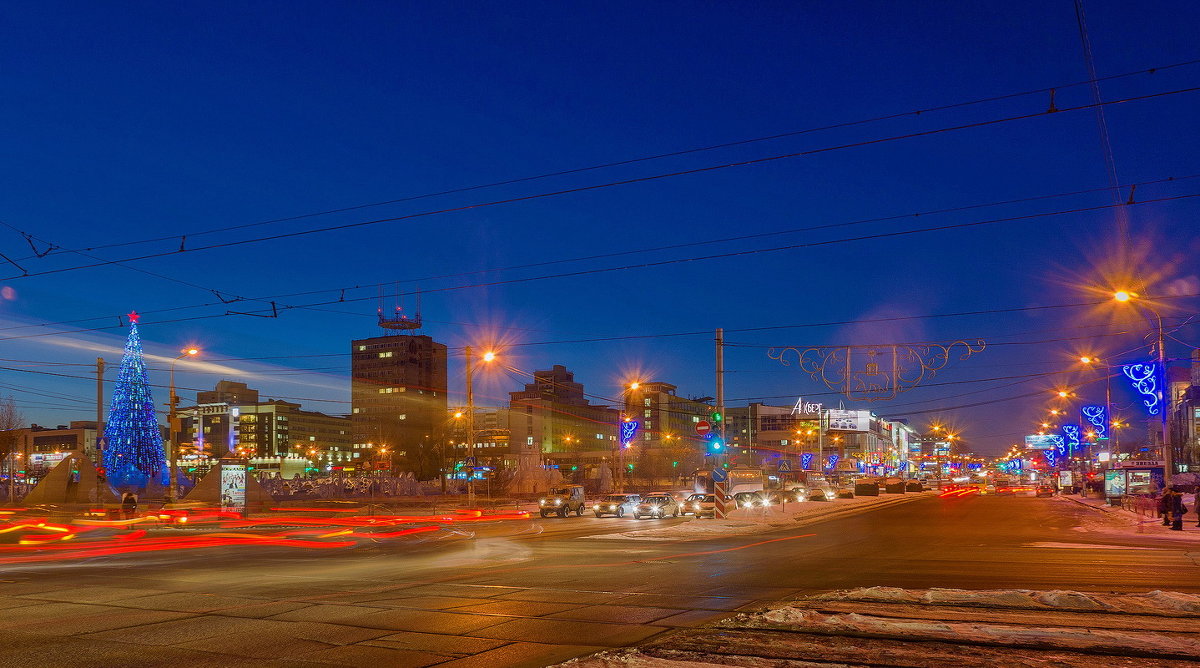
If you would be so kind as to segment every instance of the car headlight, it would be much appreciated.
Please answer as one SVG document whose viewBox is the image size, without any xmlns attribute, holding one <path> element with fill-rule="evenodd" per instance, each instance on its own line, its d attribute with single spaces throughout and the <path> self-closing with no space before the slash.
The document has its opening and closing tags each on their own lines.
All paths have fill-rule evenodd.
<svg viewBox="0 0 1200 668">
<path fill-rule="evenodd" d="M 539 505 L 545 505 L 546 503 L 545 499 L 540 499 L 539 501 Z"/>
<path fill-rule="evenodd" d="M 769 501 L 765 501 L 761 503 L 763 507 L 767 507 L 771 506 L 771 503 Z"/>
<path fill-rule="evenodd" d="M 557 499 L 554 501 L 554 505 L 561 505 L 561 500 Z"/>
<path fill-rule="evenodd" d="M 600 506 L 598 505 L 594 505 L 593 508 L 595 510 L 599 510 Z"/>
</svg>

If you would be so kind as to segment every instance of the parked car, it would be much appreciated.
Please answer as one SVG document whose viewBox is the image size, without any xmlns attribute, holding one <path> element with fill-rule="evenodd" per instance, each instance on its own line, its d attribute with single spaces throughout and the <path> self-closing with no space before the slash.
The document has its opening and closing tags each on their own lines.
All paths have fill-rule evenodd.
<svg viewBox="0 0 1200 668">
<path fill-rule="evenodd" d="M 659 518 L 664 518 L 668 516 L 677 517 L 680 512 L 680 506 L 673 496 L 667 493 L 652 493 L 642 496 L 639 503 L 634 510 L 633 515 L 636 520 L 644 517 Z"/>
<path fill-rule="evenodd" d="M 755 492 L 747 491 L 733 494 L 733 499 L 737 508 L 761 508 L 769 506 L 770 503 L 762 492 L 754 491 Z"/>
<path fill-rule="evenodd" d="M 920 492 L 925 491 L 925 486 L 921 481 L 917 480 L 908 480 L 905 485 L 905 492 Z"/>
<path fill-rule="evenodd" d="M 884 480 L 884 488 L 885 492 L 890 494 L 899 493 L 901 494 L 907 492 L 907 487 L 905 481 L 898 477 L 889 477 Z"/>
<path fill-rule="evenodd" d="M 700 502 L 707 495 L 702 493 L 694 493 L 687 496 L 684 500 L 679 503 L 681 515 L 696 514 Z"/>
<path fill-rule="evenodd" d="M 633 494 L 610 494 L 602 499 L 593 506 L 593 511 L 596 517 L 601 517 L 605 515 L 612 515 L 618 517 L 623 517 L 627 512 L 631 514 L 640 501 L 639 495 Z"/>
<path fill-rule="evenodd" d="M 540 516 L 544 518 L 552 513 L 564 518 L 574 511 L 577 516 L 582 516 L 585 504 L 584 489 L 580 484 L 548 489 L 546 494 L 539 499 Z"/>
</svg>

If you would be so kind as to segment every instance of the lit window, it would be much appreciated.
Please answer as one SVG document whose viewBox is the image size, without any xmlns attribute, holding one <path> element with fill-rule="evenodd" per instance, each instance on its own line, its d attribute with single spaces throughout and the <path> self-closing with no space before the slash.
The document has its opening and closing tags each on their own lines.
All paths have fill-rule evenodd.
<svg viewBox="0 0 1200 668">
<path fill-rule="evenodd" d="M 377 353 L 379 359 L 380 358 L 389 358 L 393 357 L 393 352 L 391 351 L 387 351 L 385 352 L 381 352 Z"/>
<path fill-rule="evenodd" d="M 405 420 L 407 419 L 407 415 L 405 414 L 399 414 L 398 416 L 398 420 Z"/>
<path fill-rule="evenodd" d="M 644 398 L 644 406 L 651 406 L 651 399 L 649 398 Z"/>
<path fill-rule="evenodd" d="M 698 416 L 692 416 L 692 421 L 693 423 L 697 423 L 700 421 L 700 417 Z"/>
<path fill-rule="evenodd" d="M 651 436 L 649 433 L 645 433 L 643 436 L 645 441 L 647 441 L 651 440 Z"/>
<path fill-rule="evenodd" d="M 644 412 L 644 417 L 646 418 L 650 418 L 652 413 L 651 410 L 647 409 Z"/>
<path fill-rule="evenodd" d="M 646 419 L 645 424 L 645 428 L 648 430 L 652 428 L 652 422 Z"/>
<path fill-rule="evenodd" d="M 789 443 L 790 442 L 786 439 L 780 441 L 780 445 L 783 446 L 787 446 Z"/>
<path fill-rule="evenodd" d="M 359 345 L 358 348 L 359 351 L 365 351 L 367 347 L 366 345 Z"/>
<path fill-rule="evenodd" d="M 595 433 L 595 438 L 598 440 L 602 440 L 604 439 L 603 434 L 597 433 L 596 435 Z"/>
</svg>

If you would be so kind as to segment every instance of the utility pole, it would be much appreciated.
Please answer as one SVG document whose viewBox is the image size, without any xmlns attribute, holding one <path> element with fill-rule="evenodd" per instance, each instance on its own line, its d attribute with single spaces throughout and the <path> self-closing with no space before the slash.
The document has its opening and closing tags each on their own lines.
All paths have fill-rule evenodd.
<svg viewBox="0 0 1200 668">
<path fill-rule="evenodd" d="M 716 348 L 715 352 L 716 394 L 716 409 L 722 418 L 714 422 L 713 428 L 716 432 L 715 437 L 721 440 L 723 453 L 728 453 L 728 443 L 724 435 L 725 410 L 724 399 L 724 370 L 723 351 L 724 343 L 723 328 L 717 328 L 715 339 Z"/>
<path fill-rule="evenodd" d="M 96 390 L 96 430 L 95 453 L 95 463 L 97 467 L 103 467 L 103 440 L 104 436 L 103 407 L 103 380 L 105 361 L 101 356 L 96 358 L 96 373 L 97 377 Z M 103 487 L 101 476 L 97 474 L 95 483 L 96 489 L 96 504 L 103 503 L 102 491 Z"/>
<path fill-rule="evenodd" d="M 1170 486 L 1173 472 L 1173 452 L 1170 437 L 1168 422 L 1168 412 L 1172 407 L 1173 398 L 1171 395 L 1165 351 L 1165 336 L 1162 319 L 1157 310 L 1152 310 L 1157 319 L 1158 332 L 1157 345 L 1158 361 L 1162 376 L 1161 394 L 1162 400 L 1160 408 L 1163 452 L 1164 474 L 1163 484 L 1165 489 Z"/>
<path fill-rule="evenodd" d="M 474 407 L 472 378 L 473 370 L 473 357 L 471 345 L 464 348 L 466 364 L 465 386 L 467 405 L 468 466 L 463 467 L 468 469 L 468 504 L 473 505 L 475 500 L 474 481 L 474 446 L 475 442 L 474 421 Z"/>
</svg>

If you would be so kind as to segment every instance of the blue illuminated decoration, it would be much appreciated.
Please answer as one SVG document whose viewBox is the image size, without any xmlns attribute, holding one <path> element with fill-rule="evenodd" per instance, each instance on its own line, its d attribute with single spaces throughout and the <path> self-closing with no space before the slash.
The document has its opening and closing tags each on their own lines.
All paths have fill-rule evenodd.
<svg viewBox="0 0 1200 668">
<path fill-rule="evenodd" d="M 1086 405 L 1081 408 L 1081 415 L 1084 421 L 1090 426 L 1090 430 L 1094 432 L 1096 440 L 1105 440 L 1109 438 L 1108 432 L 1109 416 L 1107 407 L 1102 405 Z"/>
<path fill-rule="evenodd" d="M 1047 450 L 1043 452 L 1047 462 L 1047 463 L 1050 468 L 1053 468 L 1057 466 L 1057 462 L 1059 455 L 1055 450 Z"/>
<path fill-rule="evenodd" d="M 1061 430 L 1064 442 L 1063 446 L 1060 446 L 1060 454 L 1067 452 L 1074 453 L 1076 449 L 1080 447 L 1081 443 L 1081 430 L 1079 425 L 1073 424 L 1065 424 L 1061 426 Z"/>
<path fill-rule="evenodd" d="M 130 328 L 119 373 L 113 392 L 105 432 L 106 446 L 102 455 L 108 481 L 116 487 L 144 487 L 151 477 L 157 477 L 164 485 L 167 480 L 166 464 L 161 432 L 149 383 L 137 326 L 137 313 L 130 313 Z"/>
<path fill-rule="evenodd" d="M 812 461 L 814 457 L 813 453 L 803 453 L 801 456 L 801 470 L 809 470 L 811 467 Z"/>
<path fill-rule="evenodd" d="M 1138 363 L 1125 365 L 1121 367 L 1123 373 L 1131 382 L 1134 389 L 1145 397 L 1143 404 L 1149 415 L 1158 415 L 1162 400 L 1159 389 L 1159 364 L 1152 362 L 1147 363 Z"/>
<path fill-rule="evenodd" d="M 640 422 L 636 421 L 625 421 L 620 424 L 621 443 L 623 448 L 628 448 L 631 444 L 636 435 L 640 425 Z"/>
<path fill-rule="evenodd" d="M 835 468 L 840 458 L 839 455 L 831 455 L 828 459 L 828 463 L 827 468 L 831 470 Z"/>
</svg>

